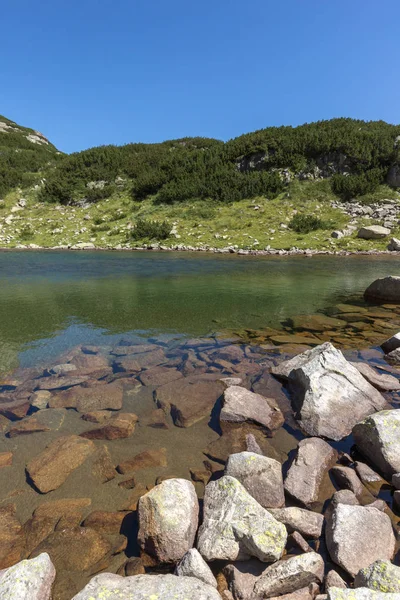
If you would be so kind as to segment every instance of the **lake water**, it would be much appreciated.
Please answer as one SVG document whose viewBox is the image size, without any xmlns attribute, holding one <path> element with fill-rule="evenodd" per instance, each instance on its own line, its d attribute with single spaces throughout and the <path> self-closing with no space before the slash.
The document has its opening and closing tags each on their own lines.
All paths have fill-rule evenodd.
<svg viewBox="0 0 400 600">
<path fill-rule="evenodd" d="M 182 253 L 44 252 L 2 252 L 0 256 L 0 368 L 3 372 L 20 365 L 27 366 L 42 363 L 57 354 L 81 343 L 89 344 L 108 343 L 126 333 L 149 337 L 162 334 L 189 337 L 246 328 L 276 327 L 284 320 L 294 315 L 316 313 L 348 297 L 360 296 L 371 281 L 380 276 L 400 273 L 399 261 L 390 257 L 361 256 L 341 257 L 241 257 Z"/>
</svg>

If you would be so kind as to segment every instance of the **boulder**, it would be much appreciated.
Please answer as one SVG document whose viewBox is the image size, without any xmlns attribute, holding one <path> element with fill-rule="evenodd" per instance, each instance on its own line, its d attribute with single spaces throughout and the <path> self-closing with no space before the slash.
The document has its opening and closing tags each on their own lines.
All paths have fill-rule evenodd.
<svg viewBox="0 0 400 600">
<path fill-rule="evenodd" d="M 120 384 L 116 381 L 109 384 L 97 385 L 93 385 L 89 387 L 77 387 L 73 389 L 63 391 L 53 395 L 48 405 L 52 408 L 75 408 L 78 412 L 85 413 L 103 410 L 119 410 L 122 408 L 123 396 L 123 390 Z"/>
<path fill-rule="evenodd" d="M 0 569 L 6 569 L 20 560 L 23 555 L 25 541 L 24 536 L 24 532 L 21 524 L 15 515 L 16 511 L 15 505 L 7 505 L 0 508 Z"/>
<path fill-rule="evenodd" d="M 393 564 L 387 560 L 378 560 L 367 567 L 360 570 L 356 576 L 354 584 L 356 588 L 365 587 L 383 593 L 396 593 L 400 594 L 400 567 Z"/>
<path fill-rule="evenodd" d="M 223 392 L 225 387 L 220 381 L 213 381 L 197 379 L 193 379 L 189 378 L 180 379 L 159 387 L 155 390 L 155 399 L 158 407 L 170 412 L 175 424 L 180 427 L 188 427 L 201 420 L 206 417 L 210 416 L 216 402 Z"/>
<path fill-rule="evenodd" d="M 386 277 L 380 278 L 371 283 L 364 293 L 365 299 L 374 301 L 385 302 L 396 304 L 400 303 L 400 276 L 388 276 Z"/>
<path fill-rule="evenodd" d="M 284 507 L 286 508 L 274 509 L 269 509 L 269 512 L 279 521 L 285 525 L 289 533 L 296 531 L 308 538 L 318 539 L 321 535 L 324 522 L 324 516 L 321 514 L 297 507 Z"/>
<path fill-rule="evenodd" d="M 400 333 L 397 333 L 387 340 L 381 344 L 381 348 L 385 354 L 388 354 L 397 349 L 400 348 Z"/>
<path fill-rule="evenodd" d="M 400 471 L 400 409 L 382 411 L 368 417 L 353 428 L 353 434 L 355 442 L 360 450 L 380 472 L 390 479 L 392 475 Z"/>
<path fill-rule="evenodd" d="M 378 559 L 385 559 L 389 560 L 393 557 L 395 549 L 395 539 L 390 518 L 384 513 L 375 508 L 360 506 L 352 506 L 339 503 L 327 517 L 327 521 L 325 534 L 328 551 L 333 561 L 345 570 L 354 578 L 359 570 L 368 566 Z"/>
<path fill-rule="evenodd" d="M 355 461 L 355 467 L 356 471 L 360 479 L 364 484 L 368 484 L 378 482 L 384 483 L 384 481 L 380 475 L 379 475 L 372 469 L 366 464 L 359 461 Z"/>
<path fill-rule="evenodd" d="M 140 374 L 139 378 L 143 385 L 148 386 L 158 386 L 167 384 L 183 377 L 182 373 L 175 368 L 159 366 L 144 371 Z"/>
<path fill-rule="evenodd" d="M 346 489 L 352 491 L 356 497 L 361 497 L 365 489 L 357 474 L 355 470 L 349 467 L 343 466 L 334 466 L 330 471 L 331 474 L 335 482 L 340 489 Z"/>
<path fill-rule="evenodd" d="M 30 560 L 24 560 L 7 569 L 6 571 L 0 572 L 0 598 L 11 600 L 51 600 L 52 588 L 56 573 L 55 569 L 48 554 L 43 553 L 38 556 Z"/>
<path fill-rule="evenodd" d="M 387 247 L 388 250 L 391 251 L 400 251 L 400 240 L 394 237 L 392 237 Z"/>
<path fill-rule="evenodd" d="M 46 390 L 40 390 L 35 392 L 30 396 L 29 400 L 32 407 L 39 410 L 47 408 L 49 401 L 52 396 L 51 392 Z"/>
<path fill-rule="evenodd" d="M 351 506 L 355 505 L 359 505 L 360 503 L 355 494 L 350 490 L 346 489 L 342 489 L 334 493 L 331 500 L 332 507 L 336 507 L 340 504 L 351 505 Z"/>
<path fill-rule="evenodd" d="M 94 442 L 84 439 L 76 435 L 70 435 L 57 438 L 47 446 L 45 450 L 31 460 L 27 466 L 27 473 L 37 489 L 42 493 L 47 493 L 60 487 L 71 473 L 82 464 L 95 449 Z"/>
<path fill-rule="evenodd" d="M 361 227 L 358 232 L 357 237 L 368 240 L 375 239 L 379 239 L 383 238 L 387 236 L 391 233 L 391 229 L 377 225 L 373 225 L 369 226 Z"/>
<path fill-rule="evenodd" d="M 44 409 L 39 411 L 35 414 L 18 421 L 11 426 L 8 431 L 8 437 L 12 438 L 21 435 L 51 431 L 56 431 L 61 428 L 65 418 L 65 411 L 61 409 Z"/>
<path fill-rule="evenodd" d="M 199 530 L 197 547 L 202 556 L 207 560 L 244 560 L 254 556 L 265 562 L 278 560 L 282 556 L 287 538 L 286 527 L 280 523 L 251 496 L 237 479 L 229 476 L 224 476 L 220 479 L 210 483 L 205 487 L 204 504 L 204 520 Z"/>
<path fill-rule="evenodd" d="M 309 552 L 276 563 L 268 567 L 257 581 L 254 588 L 254 591 L 256 595 L 266 598 L 293 592 L 314 583 L 322 583 L 324 576 L 324 562 L 321 556 L 314 552 Z"/>
<path fill-rule="evenodd" d="M 347 588 L 347 584 L 346 583 L 343 579 L 335 570 L 331 569 L 327 574 L 325 578 L 325 589 L 327 590 L 332 587 L 336 587 L 345 589 Z"/>
<path fill-rule="evenodd" d="M 362 419 L 374 412 L 387 406 L 386 400 L 344 357 L 342 353 L 328 342 L 308 352 L 306 362 L 290 372 L 289 385 L 293 395 L 293 402 L 298 413 L 299 423 L 306 433 L 313 436 L 322 436 L 338 441 L 350 434 L 353 426 Z"/>
<path fill-rule="evenodd" d="M 236 600 L 243 600 L 256 599 L 253 592 L 255 583 L 265 569 L 265 564 L 261 563 L 255 559 L 249 560 L 226 565 L 223 569 L 223 573 L 229 586 L 229 590 L 233 593 L 233 598 Z"/>
<path fill-rule="evenodd" d="M 241 452 L 229 456 L 225 469 L 225 475 L 236 478 L 259 504 L 265 508 L 279 508 L 283 506 L 285 502 L 281 464 L 276 460 L 250 452 Z"/>
<path fill-rule="evenodd" d="M 230 386 L 224 391 L 223 404 L 220 415 L 220 421 L 235 423 L 252 422 L 261 425 L 270 431 L 278 429 L 284 423 L 284 418 L 275 401 L 254 393 L 244 388 L 237 386 Z"/>
<path fill-rule="evenodd" d="M 55 376 L 44 377 L 38 380 L 37 390 L 59 390 L 69 388 L 80 385 L 88 380 L 88 376 L 59 376 L 55 375 Z"/>
<path fill-rule="evenodd" d="M 347 589 L 333 587 L 328 589 L 327 600 L 399 600 L 398 594 L 376 592 L 367 588 Z"/>
<path fill-rule="evenodd" d="M 137 415 L 130 413 L 118 413 L 111 417 L 107 423 L 107 424 L 99 428 L 92 429 L 81 434 L 80 436 L 87 439 L 105 439 L 110 440 L 126 438 L 130 436 L 134 432 L 136 423 L 137 423 L 138 419 Z"/>
<path fill-rule="evenodd" d="M 167 467 L 167 455 L 166 448 L 162 448 L 158 449 L 152 449 L 139 453 L 132 459 L 125 460 L 117 466 L 118 473 L 124 474 L 136 471 L 144 468 L 157 467 Z"/>
<path fill-rule="evenodd" d="M 346 321 L 333 317 L 328 316 L 321 314 L 315 314 L 313 315 L 301 315 L 296 317 L 292 317 L 290 320 L 293 329 L 317 332 L 324 332 L 328 330 L 334 330 L 346 327 Z"/>
<path fill-rule="evenodd" d="M 83 526 L 87 528 L 93 529 L 103 534 L 110 535 L 121 533 L 120 532 L 122 524 L 127 514 L 126 512 L 114 512 L 97 510 L 90 513 L 83 522 Z"/>
<path fill-rule="evenodd" d="M 211 570 L 200 554 L 197 549 L 193 548 L 187 551 L 175 569 L 175 575 L 190 577 L 194 577 L 205 583 L 217 589 L 217 582 Z"/>
<path fill-rule="evenodd" d="M 197 497 L 193 484 L 187 480 L 181 479 L 167 479 L 139 499 L 138 510 L 139 525 L 138 540 L 141 549 L 161 563 L 175 562 L 182 559 L 186 552 L 192 548 L 197 530 L 199 509 Z"/>
<path fill-rule="evenodd" d="M 400 384 L 399 380 L 395 377 L 389 374 L 381 374 L 371 367 L 366 363 L 351 363 L 365 378 L 367 381 L 377 389 L 381 391 L 393 391 L 400 390 Z"/>
<path fill-rule="evenodd" d="M 72 600 L 103 600 L 110 598 L 129 600 L 221 600 L 221 597 L 215 588 L 206 584 L 194 577 L 179 577 L 170 574 L 164 575 L 140 575 L 125 577 L 109 573 L 103 573 L 93 578 L 80 593 L 74 596 Z"/>
<path fill-rule="evenodd" d="M 319 438 L 306 438 L 299 443 L 297 456 L 290 467 L 285 480 L 284 485 L 285 491 L 293 498 L 306 507 L 311 507 L 318 501 L 320 486 L 324 476 L 328 469 L 336 462 L 337 456 L 337 452 L 326 442 Z"/>
</svg>

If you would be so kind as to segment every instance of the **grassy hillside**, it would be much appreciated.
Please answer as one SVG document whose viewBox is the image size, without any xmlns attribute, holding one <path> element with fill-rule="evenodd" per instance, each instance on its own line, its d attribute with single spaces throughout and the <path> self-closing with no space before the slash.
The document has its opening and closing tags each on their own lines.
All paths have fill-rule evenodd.
<svg viewBox="0 0 400 600">
<path fill-rule="evenodd" d="M 358 249 L 385 248 L 387 240 L 362 241 L 351 235 L 336 241 L 331 238 L 332 230 L 345 228 L 352 220 L 347 210 L 337 206 L 337 201 L 371 203 L 389 199 L 399 201 L 397 189 L 386 185 L 389 169 L 399 162 L 400 127 L 385 123 L 338 119 L 293 127 L 268 128 L 241 136 L 226 143 L 209 138 L 188 138 L 156 144 L 129 144 L 125 146 L 104 146 L 69 155 L 61 155 L 43 136 L 0 117 L 0 211 L 0 247 L 35 244 L 50 247 L 87 242 L 103 247 L 133 247 L 156 241 L 166 246 L 178 245 L 223 248 L 230 246 L 251 249 L 277 248 Z M 361 216 L 351 224 L 382 224 L 382 220 Z M 292 219 L 299 217 L 302 225 L 298 227 Z M 400 235 L 396 224 L 391 234 Z"/>
</svg>

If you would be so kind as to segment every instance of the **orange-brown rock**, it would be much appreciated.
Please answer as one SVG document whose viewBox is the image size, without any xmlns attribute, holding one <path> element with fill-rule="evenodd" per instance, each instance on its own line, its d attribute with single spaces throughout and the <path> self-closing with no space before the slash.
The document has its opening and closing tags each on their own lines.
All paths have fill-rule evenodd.
<svg viewBox="0 0 400 600">
<path fill-rule="evenodd" d="M 166 448 L 161 448 L 159 449 L 152 449 L 144 451 L 138 454 L 132 459 L 124 461 L 117 466 L 118 473 L 124 474 L 151 467 L 167 467 L 167 453 Z"/>
<path fill-rule="evenodd" d="M 52 533 L 37 547 L 33 554 L 35 557 L 44 551 L 48 553 L 57 571 L 75 571 L 80 572 L 89 570 L 101 560 L 105 558 L 112 549 L 111 543 L 96 531 L 88 528 L 79 527 L 72 529 L 66 529 Z"/>
<path fill-rule="evenodd" d="M 116 534 L 120 533 L 122 523 L 128 513 L 126 512 L 116 512 L 102 511 L 98 510 L 91 513 L 86 517 L 82 526 L 90 528 L 105 534 Z"/>
<path fill-rule="evenodd" d="M 51 390 L 64 389 L 80 385 L 89 378 L 86 376 L 59 376 L 55 375 L 55 376 L 44 377 L 37 381 L 37 389 L 42 390 Z"/>
<path fill-rule="evenodd" d="M 53 430 L 59 430 L 64 422 L 65 412 L 61 409 L 42 409 L 35 414 L 19 421 L 11 426 L 8 432 L 8 436 L 11 438 L 21 435 L 25 435 L 35 433 L 45 432 Z"/>
<path fill-rule="evenodd" d="M 30 407 L 30 402 L 25 399 L 15 398 L 14 399 L 11 395 L 7 397 L 0 395 L 0 415 L 2 415 L 8 419 L 13 420 L 21 419 L 25 417 Z"/>
<path fill-rule="evenodd" d="M 132 576 L 136 575 L 145 574 L 145 569 L 142 562 L 141 558 L 134 557 L 125 562 L 118 570 L 117 574 L 124 576 Z"/>
<path fill-rule="evenodd" d="M 123 503 L 121 510 L 126 511 L 136 511 L 138 506 L 138 502 L 141 497 L 149 491 L 145 485 L 139 482 L 135 487 L 130 497 L 127 501 Z"/>
<path fill-rule="evenodd" d="M 143 385 L 148 386 L 157 386 L 164 385 L 178 379 L 180 379 L 183 377 L 182 373 L 175 368 L 159 366 L 144 371 L 140 374 L 139 378 Z"/>
<path fill-rule="evenodd" d="M 159 408 L 161 409 L 156 409 L 152 411 L 150 415 L 144 421 L 147 426 L 158 429 L 168 429 L 169 427 L 166 419 L 166 415 L 163 409 Z"/>
<path fill-rule="evenodd" d="M 8 505 L 0 508 L 0 570 L 5 569 L 20 561 L 23 555 L 25 539 L 23 529 L 21 524 L 15 515 L 16 511 L 15 505 Z"/>
<path fill-rule="evenodd" d="M 132 477 L 130 478 L 122 481 L 118 483 L 118 486 L 124 489 L 133 489 L 136 485 L 136 481 L 134 477 Z"/>
<path fill-rule="evenodd" d="M 97 371 L 101 371 L 109 367 L 109 363 L 106 357 L 101 355 L 98 355 L 81 353 L 72 359 L 72 363 L 76 366 L 77 370 L 76 373 L 80 375 L 91 375 Z"/>
<path fill-rule="evenodd" d="M 119 413 L 110 418 L 106 424 L 99 428 L 93 429 L 80 434 L 82 438 L 91 439 L 104 439 L 111 440 L 125 438 L 129 437 L 134 431 L 136 422 L 138 421 L 137 415 L 130 413 Z"/>
<path fill-rule="evenodd" d="M 74 435 L 60 437 L 49 444 L 46 449 L 30 461 L 27 466 L 27 473 L 37 489 L 42 493 L 46 493 L 60 487 L 65 481 L 71 472 L 80 466 L 95 449 L 94 443 L 79 436 Z"/>
<path fill-rule="evenodd" d="M 78 512 L 82 515 L 85 510 L 90 506 L 92 502 L 90 498 L 67 498 L 65 499 L 55 500 L 44 502 L 36 508 L 33 514 L 35 517 L 46 518 L 53 518 L 57 521 L 61 518 Z"/>
<path fill-rule="evenodd" d="M 0 468 L 1 468 L 13 465 L 12 464 L 13 456 L 13 453 L 11 452 L 1 452 L 0 455 Z"/>
<path fill-rule="evenodd" d="M 81 418 L 86 421 L 96 423 L 103 423 L 107 421 L 112 416 L 112 412 L 108 410 L 101 410 L 97 411 L 90 412 L 83 414 Z"/>
<path fill-rule="evenodd" d="M 59 407 L 74 408 L 80 412 L 85 413 L 102 410 L 119 410 L 122 408 L 123 394 L 123 390 L 121 386 L 117 381 L 112 383 L 100 385 L 94 385 L 90 387 L 84 387 L 80 386 L 73 389 L 55 394 L 49 403 L 50 407 L 55 408 Z"/>
<path fill-rule="evenodd" d="M 92 466 L 91 470 L 93 475 L 102 483 L 105 483 L 115 478 L 116 476 L 116 471 L 109 452 L 107 446 L 100 447 L 102 448 L 97 448 L 93 458 Z"/>
<path fill-rule="evenodd" d="M 57 517 L 45 516 L 33 516 L 24 524 L 23 528 L 25 537 L 25 556 L 29 557 L 39 544 L 49 536 L 54 530 L 57 521 Z"/>
</svg>

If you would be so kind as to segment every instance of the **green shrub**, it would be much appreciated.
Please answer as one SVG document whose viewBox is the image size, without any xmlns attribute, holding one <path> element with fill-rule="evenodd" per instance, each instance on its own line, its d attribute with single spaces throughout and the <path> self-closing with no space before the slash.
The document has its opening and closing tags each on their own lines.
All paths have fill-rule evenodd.
<svg viewBox="0 0 400 600">
<path fill-rule="evenodd" d="M 85 193 L 85 197 L 88 202 L 94 203 L 106 198 L 109 198 L 113 193 L 116 187 L 112 185 L 104 185 L 104 187 L 95 187 L 87 189 Z"/>
<path fill-rule="evenodd" d="M 298 233 L 309 233 L 316 230 L 326 228 L 326 224 L 320 219 L 314 215 L 302 214 L 297 213 L 293 217 L 289 223 L 288 226 L 292 229 Z"/>
<path fill-rule="evenodd" d="M 132 239 L 136 241 L 145 239 L 162 241 L 169 237 L 171 231 L 171 227 L 167 221 L 160 222 L 143 219 L 138 219 L 135 228 L 132 230 L 131 235 Z"/>
<path fill-rule="evenodd" d="M 25 240 L 27 240 L 33 237 L 35 232 L 33 228 L 30 224 L 26 224 L 21 227 L 20 232 L 20 239 Z"/>
<path fill-rule="evenodd" d="M 384 181 L 386 170 L 381 168 L 377 168 L 357 174 L 351 174 L 347 175 L 337 174 L 332 177 L 331 183 L 332 191 L 337 195 L 347 201 L 355 197 L 375 192 L 379 185 Z"/>
<path fill-rule="evenodd" d="M 97 232 L 108 231 L 111 229 L 111 225 L 110 224 L 106 222 L 101 222 L 103 223 L 96 224 L 91 227 L 92 232 Z"/>
</svg>

